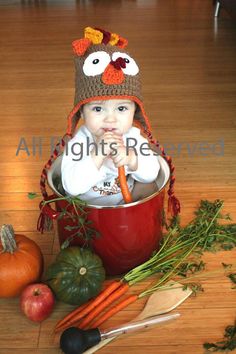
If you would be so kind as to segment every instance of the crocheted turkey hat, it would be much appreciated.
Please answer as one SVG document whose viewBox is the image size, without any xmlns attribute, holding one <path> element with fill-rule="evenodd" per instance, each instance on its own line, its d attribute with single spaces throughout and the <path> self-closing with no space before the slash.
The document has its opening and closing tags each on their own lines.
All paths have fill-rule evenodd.
<svg viewBox="0 0 236 354">
<path fill-rule="evenodd" d="M 67 134 L 73 135 L 76 126 L 80 118 L 80 108 L 85 104 L 94 100 L 121 99 L 128 99 L 134 101 L 137 107 L 134 118 L 134 121 L 138 122 L 145 129 L 150 129 L 150 125 L 143 106 L 141 90 L 141 86 L 139 68 L 136 62 L 132 57 L 125 49 L 128 43 L 126 39 L 115 33 L 111 33 L 97 28 L 86 27 L 84 33 L 84 38 L 76 40 L 72 44 L 75 57 L 75 96 L 74 107 L 68 118 L 68 125 Z"/>
</svg>

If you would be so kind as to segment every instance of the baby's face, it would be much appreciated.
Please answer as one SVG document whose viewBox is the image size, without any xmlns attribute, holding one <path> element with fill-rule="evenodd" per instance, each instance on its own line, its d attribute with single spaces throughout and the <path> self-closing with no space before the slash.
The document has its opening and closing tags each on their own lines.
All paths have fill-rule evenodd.
<svg viewBox="0 0 236 354">
<path fill-rule="evenodd" d="M 93 136 L 98 137 L 102 135 L 107 131 L 111 131 L 119 135 L 125 134 L 132 126 L 135 110 L 135 103 L 127 99 L 113 99 L 109 100 L 93 101 L 84 105 L 81 114 L 82 118 L 84 118 L 86 126 Z"/>
</svg>

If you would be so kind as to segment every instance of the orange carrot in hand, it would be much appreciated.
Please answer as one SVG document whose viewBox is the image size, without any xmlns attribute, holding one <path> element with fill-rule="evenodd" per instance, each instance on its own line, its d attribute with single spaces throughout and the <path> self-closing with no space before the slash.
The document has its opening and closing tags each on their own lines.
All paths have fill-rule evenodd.
<svg viewBox="0 0 236 354">
<path fill-rule="evenodd" d="M 60 331 L 72 325 L 76 322 L 77 322 L 85 316 L 98 305 L 102 302 L 111 294 L 124 283 L 120 282 L 122 281 L 114 281 L 106 288 L 94 299 L 93 299 L 87 303 L 82 305 L 78 308 L 74 310 L 70 313 L 63 319 L 57 323 L 55 330 L 56 331 Z"/>
<path fill-rule="evenodd" d="M 122 167 L 118 167 L 118 173 L 120 184 L 121 190 L 125 203 L 131 203 L 132 201 L 132 197 L 130 191 L 129 191 L 126 179 L 125 171 L 124 166 L 120 166 Z"/>
<path fill-rule="evenodd" d="M 101 324 L 121 310 L 126 307 L 130 304 L 134 302 L 138 299 L 138 295 L 130 295 L 130 296 L 126 298 L 116 305 L 114 306 L 97 319 L 96 321 L 91 324 L 93 325 L 89 327 L 91 328 L 96 328 L 100 326 Z"/>
<path fill-rule="evenodd" d="M 78 327 L 81 329 L 84 329 L 89 323 L 93 321 L 98 314 L 100 314 L 103 309 L 107 307 L 112 303 L 119 298 L 125 293 L 128 291 L 129 287 L 128 283 L 124 284 L 114 292 L 105 300 L 101 303 L 85 317 Z"/>
</svg>

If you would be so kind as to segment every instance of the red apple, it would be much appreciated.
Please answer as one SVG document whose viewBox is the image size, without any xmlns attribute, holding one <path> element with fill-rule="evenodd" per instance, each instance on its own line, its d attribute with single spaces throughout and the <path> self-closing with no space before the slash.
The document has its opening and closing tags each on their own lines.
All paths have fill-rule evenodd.
<svg viewBox="0 0 236 354">
<path fill-rule="evenodd" d="M 26 316 L 32 321 L 36 322 L 40 322 L 46 319 L 51 313 L 53 309 L 55 301 L 54 296 L 51 290 L 47 285 L 41 283 L 32 284 L 27 286 L 23 291 L 20 297 L 20 305 L 21 309 Z"/>
</svg>

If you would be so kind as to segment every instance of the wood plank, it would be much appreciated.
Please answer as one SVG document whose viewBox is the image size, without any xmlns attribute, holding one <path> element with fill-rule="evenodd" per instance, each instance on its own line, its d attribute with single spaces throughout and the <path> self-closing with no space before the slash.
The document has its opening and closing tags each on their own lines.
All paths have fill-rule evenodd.
<svg viewBox="0 0 236 354">
<path fill-rule="evenodd" d="M 39 187 L 40 173 L 37 177 L 37 175 L 25 178 L 26 177 L 18 176 L 13 176 L 9 178 L 8 176 L 2 176 L 1 179 L 1 183 L 2 189 L 6 194 L 11 195 L 11 193 L 24 193 L 25 197 L 26 195 L 27 197 L 29 192 L 39 192 Z M 38 201 L 40 200 L 39 198 Z"/>
<path fill-rule="evenodd" d="M 209 341 L 215 341 L 221 336 L 225 327 L 234 321 L 234 313 L 233 308 L 221 309 L 217 308 L 209 309 L 185 309 L 181 308 L 181 317 L 177 320 L 152 329 L 135 334 L 135 346 L 145 351 L 146 346 L 151 346 L 153 347 L 166 345 L 166 340 L 171 337 L 171 345 L 195 345 Z M 42 324 L 39 347 L 57 347 L 59 338 L 57 334 L 53 339 L 50 335 L 58 318 L 58 313 L 54 313 L 50 318 Z M 115 326 L 135 318 L 135 313 L 131 310 L 132 304 L 129 310 L 117 315 L 114 319 L 107 321 L 105 328 L 109 328 L 110 325 Z M 134 338 L 134 334 L 132 335 L 128 335 L 118 339 L 110 344 L 110 348 L 117 347 L 121 348 L 133 345 Z"/>
<path fill-rule="evenodd" d="M 24 316 L 22 314 L 19 307 L 19 300 L 13 299 L 4 300 L 6 299 L 0 299 L 1 326 L 0 337 L 0 348 L 12 348 L 27 347 L 32 349 L 37 347 L 39 335 L 40 324 L 31 322 Z M 10 311 L 3 311 L 7 303 L 10 307 Z"/>
<path fill-rule="evenodd" d="M 54 242 L 54 236 L 55 238 L 54 232 L 50 232 L 42 234 L 39 231 L 33 232 L 24 231 L 24 235 L 27 237 L 28 237 L 34 241 L 38 244 L 44 256 L 52 253 L 52 250 Z"/>
<path fill-rule="evenodd" d="M 39 349 L 34 348 L 34 354 L 58 354 L 59 352 L 58 348 L 54 349 L 53 348 L 47 349 L 48 348 L 44 349 L 43 348 Z M 14 353 L 19 354 L 32 354 L 32 348 L 25 348 L 21 349 L 17 348 L 14 348 Z M 12 354 L 12 349 L 4 348 L 1 349 L 4 350 L 4 354 Z"/>
<path fill-rule="evenodd" d="M 73 107 L 74 95 L 74 66 L 71 42 L 82 35 L 83 28 L 94 23 L 99 27 L 127 36 L 129 43 L 128 49 L 133 53 L 142 71 L 144 105 L 153 129 L 153 135 L 158 139 L 173 158 L 176 169 L 176 193 L 182 203 L 181 224 L 185 224 L 193 218 L 193 213 L 201 199 L 221 199 L 225 201 L 224 208 L 236 221 L 236 157 L 236 108 L 235 25 L 223 11 L 218 21 L 213 21 L 213 7 L 211 1 L 198 0 L 194 1 L 185 0 L 167 1 L 108 1 L 105 8 L 103 2 L 14 2 L 6 0 L 0 6 L 0 69 L 1 85 L 0 90 L 2 123 L 0 133 L 0 171 L 1 183 L 0 206 L 0 224 L 11 223 L 17 233 L 23 233 L 37 242 L 43 251 L 46 269 L 59 251 L 56 222 L 53 231 L 42 235 L 35 230 L 39 213 L 38 204 L 41 198 L 31 201 L 26 198 L 29 191 L 39 192 L 39 180 L 41 172 L 50 155 L 50 137 L 55 136 L 61 137 L 65 133 L 68 115 Z M 181 317 L 178 321 L 138 334 L 121 338 L 102 349 L 98 353 L 177 354 L 203 353 L 202 344 L 206 341 L 222 340 L 225 326 L 233 323 L 235 318 L 236 298 L 229 279 L 223 274 L 203 280 L 204 292 L 188 299 L 179 309 Z M 58 302 L 51 317 L 40 325 L 31 323 L 20 313 L 18 299 L 0 299 L 0 354 L 7 354 L 50 354 L 59 353 L 58 343 L 53 341 L 51 335 L 55 322 L 75 307 Z M 204 254 L 207 272 L 222 268 L 221 262 L 234 263 L 236 254 L 234 251 Z M 138 314 L 147 300 L 142 299 L 120 313 L 103 326 L 107 327 L 126 322 Z M 32 155 L 32 140 L 34 136 L 43 138 L 42 155 Z M 30 149 L 30 157 L 22 152 L 16 157 L 16 150 L 21 137 L 25 137 Z M 133 287 L 130 291 L 140 291 L 154 281 L 155 277 Z"/>
<path fill-rule="evenodd" d="M 25 211 L 21 211 L 21 210 L 17 211 L 13 211 L 9 210 L 11 211 L 2 211 L 0 214 L 0 224 L 12 224 L 16 232 L 20 233 L 21 232 L 27 231 L 34 232 L 37 230 L 37 222 L 39 215 L 39 211 L 30 211 L 32 210 Z"/>
<path fill-rule="evenodd" d="M 147 343 L 145 347 L 145 353 L 146 354 L 158 353 L 167 354 L 187 354 L 192 353 L 197 354 L 201 354 L 203 353 L 203 349 L 202 345 L 184 345 L 186 346 L 180 345 L 160 345 L 152 346 Z M 116 347 L 115 342 L 113 346 L 110 344 L 98 351 L 99 354 L 103 354 L 118 353 L 129 354 L 134 352 L 138 354 L 143 354 L 144 352 L 144 351 L 143 347 L 132 346 L 122 347 L 117 346 Z"/>
</svg>

